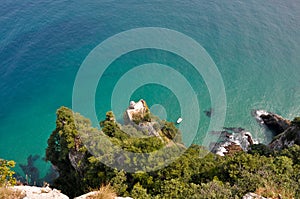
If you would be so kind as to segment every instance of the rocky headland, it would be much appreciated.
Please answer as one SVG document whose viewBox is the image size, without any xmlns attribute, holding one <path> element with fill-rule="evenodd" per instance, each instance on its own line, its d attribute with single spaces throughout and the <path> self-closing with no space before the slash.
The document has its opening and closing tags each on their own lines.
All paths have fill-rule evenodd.
<svg viewBox="0 0 300 199">
<path fill-rule="evenodd" d="M 249 131 L 241 127 L 225 127 L 219 131 L 209 132 L 219 136 L 219 142 L 211 144 L 209 151 L 213 153 L 206 152 L 207 149 L 197 145 L 192 145 L 188 150 L 182 143 L 180 133 L 172 123 L 160 120 L 150 113 L 145 101 L 141 100 L 136 103 L 132 101 L 124 114 L 124 125 L 118 124 L 112 112 L 106 113 L 106 119 L 100 122 L 102 132 L 90 127 L 90 121 L 65 107 L 60 108 L 57 112 L 56 128 L 49 138 L 46 159 L 52 163 L 53 167 L 59 175 L 52 185 L 55 189 L 47 187 L 16 186 L 10 188 L 21 192 L 25 195 L 24 199 L 48 198 L 59 199 L 75 198 L 80 199 L 90 198 L 98 195 L 99 191 L 88 192 L 92 186 L 94 191 L 101 185 L 111 185 L 116 193 L 113 198 L 122 199 L 116 196 L 130 196 L 134 198 L 148 198 L 151 194 L 157 198 L 163 197 L 176 198 L 181 194 L 203 195 L 208 194 L 220 197 L 225 194 L 232 196 L 238 192 L 239 196 L 246 199 L 259 198 L 265 198 L 256 193 L 264 193 L 271 186 L 279 187 L 283 186 L 276 179 L 276 184 L 268 184 L 271 179 L 263 180 L 277 174 L 272 168 L 282 167 L 280 160 L 284 162 L 283 166 L 290 161 L 290 168 L 299 161 L 290 159 L 284 155 L 274 160 L 255 149 L 278 151 L 290 148 L 294 145 L 300 145 L 300 117 L 290 121 L 277 114 L 262 110 L 253 110 L 252 114 L 260 125 L 273 133 L 273 140 L 266 145 L 259 144 Z M 153 167 L 152 162 L 156 157 L 163 164 L 164 158 L 174 155 L 179 150 L 185 151 L 183 156 L 167 167 L 157 172 L 143 172 L 146 167 Z M 136 153 L 145 154 L 146 160 L 141 160 L 133 156 L 125 156 L 120 153 L 118 148 L 108 149 L 113 152 L 109 154 L 100 151 L 107 146 L 105 142 L 101 142 L 103 135 L 120 148 Z M 143 161 L 138 170 L 131 173 L 109 167 L 101 162 L 101 158 L 111 161 L 117 160 L 117 164 L 123 165 L 128 162 L 134 165 Z M 88 150 L 83 143 L 87 137 L 91 148 L 91 146 L 101 152 L 102 156 L 97 157 Z M 28 165 L 22 165 L 23 170 L 28 171 L 34 166 L 34 162 L 38 157 L 33 156 L 28 159 Z M 159 150 L 163 147 L 167 148 L 168 153 L 157 156 L 151 156 L 151 152 Z M 288 180 L 296 174 L 287 174 L 280 170 Z M 86 135 L 78 133 L 78 126 L 82 127 Z M 265 168 L 261 165 L 257 166 L 259 161 L 271 166 Z M 241 180 L 252 181 L 251 186 L 245 185 Z M 281 190 L 272 190 L 274 194 L 279 197 Z M 235 186 L 241 187 L 245 190 L 235 190 Z M 203 153 L 207 154 L 206 157 L 199 157 Z M 251 162 L 251 166 L 247 165 L 247 161 Z M 265 174 L 266 168 L 269 173 Z M 242 151 L 249 153 L 238 153 Z M 257 189 L 261 191 L 254 193 Z M 62 194 L 60 190 L 67 195 Z M 291 150 L 299 150 L 295 148 Z"/>
<path fill-rule="evenodd" d="M 267 128 L 272 132 L 274 136 L 272 141 L 268 145 L 271 149 L 278 150 L 293 146 L 295 144 L 300 145 L 300 125 L 299 118 L 296 118 L 292 121 L 286 119 L 281 116 L 274 113 L 269 112 L 262 110 L 254 110 L 253 114 L 259 123 Z"/>
<path fill-rule="evenodd" d="M 300 145 L 300 120 L 296 118 L 292 121 L 289 120 L 277 114 L 263 110 L 253 110 L 252 113 L 253 117 L 257 120 L 258 124 L 272 132 L 273 138 L 271 142 L 267 143 L 267 147 L 272 150 L 280 150 L 289 147 L 293 146 L 295 144 Z M 251 149 L 251 145 L 260 144 L 255 138 L 253 138 L 251 133 L 247 131 L 243 128 L 239 127 L 228 128 L 224 127 L 223 131 L 214 131 L 210 134 L 216 134 L 220 135 L 220 140 L 216 143 L 212 143 L 210 148 L 212 152 L 218 155 L 223 156 L 228 154 L 232 154 L 233 152 L 242 151 L 246 152 Z"/>
</svg>

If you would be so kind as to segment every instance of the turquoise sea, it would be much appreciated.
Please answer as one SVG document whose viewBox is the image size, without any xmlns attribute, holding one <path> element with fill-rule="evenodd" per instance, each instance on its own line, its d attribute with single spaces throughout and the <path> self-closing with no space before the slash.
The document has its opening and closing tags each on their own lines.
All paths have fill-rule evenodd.
<svg viewBox="0 0 300 199">
<path fill-rule="evenodd" d="M 300 114 L 300 2 L 296 0 L 268 0 L 264 1 L 254 0 L 244 1 L 238 0 L 224 1 L 214 0 L 210 1 L 196 0 L 187 1 L 169 0 L 160 1 L 130 0 L 125 1 L 113 0 L 92 0 L 76 1 L 58 0 L 54 1 L 46 0 L 11 1 L 3 0 L 0 5 L 0 158 L 13 159 L 19 164 L 27 164 L 28 155 L 39 155 L 40 157 L 35 163 L 40 170 L 42 178 L 49 165 L 43 161 L 48 137 L 55 128 L 55 111 L 62 105 L 72 107 L 72 90 L 77 71 L 90 51 L 107 38 L 126 30 L 144 27 L 158 27 L 172 29 L 191 37 L 204 47 L 216 64 L 224 81 L 227 101 L 226 127 L 243 127 L 250 131 L 256 138 L 264 142 L 268 140 L 263 129 L 258 125 L 251 115 L 251 109 L 264 109 L 275 112 L 291 119 Z M 201 112 L 200 129 L 193 142 L 201 144 L 202 133 L 206 132 L 209 118 L 202 112 L 211 108 L 209 94 L 202 78 L 194 73 L 186 61 L 168 52 L 145 49 L 122 56 L 110 66 L 101 79 L 102 85 L 98 87 L 95 99 L 98 119 L 103 119 L 105 112 L 111 109 L 110 104 L 112 89 L 119 78 L 127 71 L 137 65 L 152 62 L 159 62 L 170 66 L 184 74 L 197 93 Z M 176 97 L 168 88 L 153 84 L 148 84 L 136 89 L 132 96 L 132 100 L 145 99 L 149 106 L 160 104 L 152 107 L 155 113 L 174 122 L 180 114 Z M 23 174 L 18 165 L 16 170 Z M 159 109 L 163 106 L 165 110 Z"/>
</svg>

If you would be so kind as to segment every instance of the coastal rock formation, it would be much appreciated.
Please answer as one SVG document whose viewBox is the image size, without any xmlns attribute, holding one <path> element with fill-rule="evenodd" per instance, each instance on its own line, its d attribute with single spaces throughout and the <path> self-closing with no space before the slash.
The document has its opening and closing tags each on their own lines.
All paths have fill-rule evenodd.
<svg viewBox="0 0 300 199">
<path fill-rule="evenodd" d="M 85 157 L 86 154 L 81 152 L 78 150 L 70 150 L 69 154 L 68 155 L 70 162 L 73 167 L 76 171 L 80 173 L 82 168 L 85 167 L 83 166 L 85 165 L 81 164 L 81 160 Z"/>
<path fill-rule="evenodd" d="M 131 101 L 129 106 L 125 112 L 124 115 L 124 125 L 129 124 L 132 122 L 138 123 L 138 121 L 143 119 L 149 111 L 149 110 L 147 106 L 145 101 L 141 99 L 137 102 Z"/>
<path fill-rule="evenodd" d="M 25 195 L 24 199 L 69 199 L 69 197 L 63 194 L 58 190 L 56 189 L 52 189 L 48 187 L 44 187 L 26 186 L 15 186 L 10 189 L 12 189 L 20 191 L 25 194 Z"/>
<path fill-rule="evenodd" d="M 242 128 L 224 128 L 224 130 L 216 133 L 220 133 L 220 141 L 216 143 L 214 143 L 211 147 L 211 151 L 221 156 L 227 155 L 237 151 L 248 151 L 250 146 L 257 143 L 252 137 L 251 133 L 246 131 Z"/>
<path fill-rule="evenodd" d="M 295 144 L 300 145 L 300 127 L 296 125 L 292 125 L 282 133 L 275 137 L 274 138 L 272 142 L 269 145 L 270 148 L 273 149 L 277 150 L 293 146 Z"/>
<path fill-rule="evenodd" d="M 152 121 L 150 115 L 150 111 L 146 103 L 143 99 L 142 99 L 137 102 L 131 101 L 129 106 L 126 110 L 124 114 L 124 124 L 133 126 L 136 130 L 143 132 L 147 132 L 147 136 L 154 136 L 159 138 L 163 141 L 164 141 L 160 134 L 159 133 L 157 128 L 154 128 L 154 126 L 159 126 L 158 122 L 156 121 Z"/>
<path fill-rule="evenodd" d="M 281 133 L 290 127 L 291 123 L 290 121 L 286 119 L 279 115 L 269 112 L 262 110 L 254 110 L 252 113 L 253 115 L 259 123 L 266 126 L 273 134 L 275 136 Z"/>
<path fill-rule="evenodd" d="M 267 146 L 271 149 L 279 150 L 285 148 L 290 147 L 295 144 L 296 144 L 300 145 L 300 122 L 299 118 L 295 118 L 292 122 L 286 119 L 279 115 L 269 112 L 262 110 L 254 110 L 253 114 L 259 123 L 266 126 L 268 129 L 272 131 L 274 135 L 273 139 L 269 145 Z"/>
<path fill-rule="evenodd" d="M 254 193 L 246 193 L 248 194 L 244 195 L 242 199 L 269 199 L 267 198 L 266 198 Z"/>
</svg>

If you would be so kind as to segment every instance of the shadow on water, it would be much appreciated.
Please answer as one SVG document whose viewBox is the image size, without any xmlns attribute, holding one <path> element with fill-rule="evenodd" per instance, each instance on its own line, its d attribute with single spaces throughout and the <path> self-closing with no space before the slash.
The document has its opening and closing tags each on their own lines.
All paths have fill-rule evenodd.
<svg viewBox="0 0 300 199">
<path fill-rule="evenodd" d="M 211 108 L 209 109 L 204 111 L 205 115 L 210 118 L 212 115 L 214 111 L 213 108 Z"/>
<path fill-rule="evenodd" d="M 20 183 L 30 185 L 43 186 L 45 182 L 52 184 L 52 182 L 58 177 L 58 173 L 52 166 L 48 169 L 47 173 L 44 177 L 40 178 L 40 172 L 37 166 L 35 166 L 35 162 L 42 158 L 38 155 L 29 155 L 27 159 L 27 164 L 19 164 L 20 168 L 21 168 L 25 175 L 26 176 L 21 175 L 20 173 L 16 173 L 15 177 Z M 43 157 L 42 159 L 44 161 L 45 161 Z"/>
</svg>

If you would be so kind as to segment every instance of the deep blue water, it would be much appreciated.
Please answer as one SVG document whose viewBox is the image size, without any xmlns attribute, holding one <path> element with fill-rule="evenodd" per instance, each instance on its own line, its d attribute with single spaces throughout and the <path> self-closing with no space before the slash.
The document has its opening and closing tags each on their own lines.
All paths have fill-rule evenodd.
<svg viewBox="0 0 300 199">
<path fill-rule="evenodd" d="M 146 1 L 142 0 L 114 1 L 96 1 L 92 0 L 78 1 L 59 0 L 55 1 L 25 1 L 17 0 L 13 1 L 3 0 L 0 5 L 0 158 L 13 159 L 18 163 L 25 164 L 29 154 L 37 154 L 43 157 L 49 135 L 55 127 L 55 110 L 62 105 L 72 107 L 72 90 L 77 71 L 89 52 L 108 37 L 126 30 L 143 27 L 161 27 L 178 31 L 192 38 L 204 47 L 216 64 L 223 78 L 227 99 L 227 112 L 225 126 L 243 127 L 250 131 L 256 138 L 267 141 L 263 131 L 251 116 L 250 109 L 261 108 L 281 114 L 291 119 L 300 113 L 300 2 L 295 0 L 280 1 L 276 0 L 261 1 L 257 0 L 241 1 L 204 1 L 200 0 L 188 1 Z M 150 62 L 159 62 L 169 65 L 187 75 L 190 83 L 199 90 L 198 97 L 201 110 L 210 109 L 209 95 L 205 84 L 201 78 L 193 72 L 185 61 L 167 52 L 155 52 L 145 50 L 122 56 L 112 64 L 103 77 L 104 87 L 98 86 L 96 98 L 97 115 L 100 121 L 110 108 L 110 99 L 113 85 L 124 72 L 138 64 Z M 158 85 L 147 85 L 135 91 L 131 99 L 144 98 L 150 106 L 160 104 L 166 109 L 168 120 L 174 120 L 179 116 L 176 98 L 171 91 Z M 209 120 L 202 112 L 199 133 L 194 142 L 201 144 L 201 133 L 206 131 Z M 37 164 L 42 173 L 49 166 L 40 159 Z"/>
</svg>

